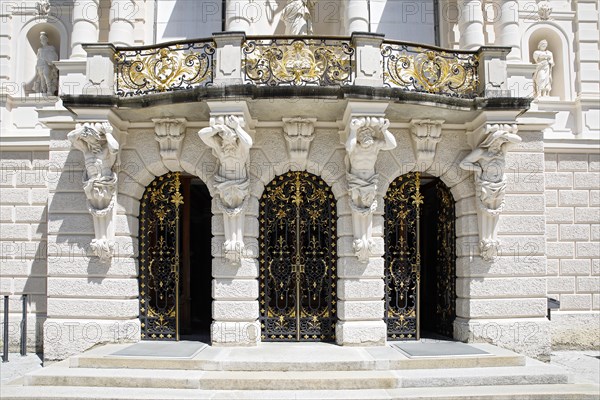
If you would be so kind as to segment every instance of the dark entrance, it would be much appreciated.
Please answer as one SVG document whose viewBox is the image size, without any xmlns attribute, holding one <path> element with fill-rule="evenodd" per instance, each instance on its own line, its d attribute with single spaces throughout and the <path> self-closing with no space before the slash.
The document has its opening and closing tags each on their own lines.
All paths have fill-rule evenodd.
<svg viewBox="0 0 600 400">
<path fill-rule="evenodd" d="M 159 340 L 178 340 L 185 334 L 187 339 L 210 340 L 212 263 L 211 248 L 211 198 L 206 186 L 198 179 L 176 173 L 169 173 L 155 179 L 146 189 L 140 205 L 140 253 L 139 257 L 140 271 L 140 315 L 142 330 L 141 335 L 142 339 Z"/>
<path fill-rule="evenodd" d="M 318 177 L 306 172 L 290 172 L 274 179 L 265 189 L 260 205 L 260 316 L 262 341 L 331 341 L 335 339 L 336 306 L 336 224 L 335 200 L 329 186 Z"/>
<path fill-rule="evenodd" d="M 391 184 L 386 195 L 385 219 L 385 230 L 386 252 L 385 256 L 386 312 L 385 316 L 389 340 L 419 339 L 423 333 L 452 337 L 452 325 L 455 318 L 455 282 L 456 278 L 455 265 L 455 224 L 454 201 L 449 190 L 439 179 L 418 173 L 411 173 L 400 177 Z"/>
</svg>

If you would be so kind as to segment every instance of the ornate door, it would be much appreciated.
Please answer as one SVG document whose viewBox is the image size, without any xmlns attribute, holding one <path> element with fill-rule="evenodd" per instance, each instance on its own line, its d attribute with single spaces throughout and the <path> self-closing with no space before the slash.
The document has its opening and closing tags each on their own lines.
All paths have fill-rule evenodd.
<svg viewBox="0 0 600 400">
<path fill-rule="evenodd" d="M 392 182 L 385 197 L 385 241 L 386 245 L 385 260 L 386 310 L 385 317 L 389 339 L 419 339 L 419 315 L 418 298 L 420 275 L 420 252 L 419 248 L 420 218 L 420 207 L 423 203 L 423 198 L 420 192 L 420 175 L 417 173 L 404 175 Z"/>
<path fill-rule="evenodd" d="M 179 313 L 179 281 L 180 263 L 179 242 L 180 208 L 183 203 L 183 198 L 180 192 L 180 174 L 176 172 L 167 174 L 157 178 L 148 186 L 142 198 L 140 206 L 139 266 L 141 335 L 142 339 L 177 340 L 179 335 L 178 317 Z"/>
<path fill-rule="evenodd" d="M 265 189 L 260 205 L 260 316 L 263 341 L 329 341 L 335 339 L 336 305 L 336 222 L 335 199 L 328 185 L 318 177 L 306 172 L 290 172 L 274 179 Z"/>
<path fill-rule="evenodd" d="M 419 339 L 421 334 L 421 319 L 426 318 L 427 328 L 438 334 L 452 337 L 452 326 L 455 316 L 455 224 L 454 201 L 448 188 L 438 179 L 430 177 L 424 179 L 420 173 L 409 173 L 398 178 L 391 184 L 385 198 L 385 241 L 386 247 L 385 260 L 386 310 L 385 317 L 389 340 Z M 426 304 L 423 307 L 422 297 Z"/>
</svg>

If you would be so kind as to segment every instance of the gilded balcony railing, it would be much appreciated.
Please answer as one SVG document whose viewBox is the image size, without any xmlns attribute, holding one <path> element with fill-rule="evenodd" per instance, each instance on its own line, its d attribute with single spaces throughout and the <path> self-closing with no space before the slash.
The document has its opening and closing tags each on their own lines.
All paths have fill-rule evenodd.
<svg viewBox="0 0 600 400">
<path fill-rule="evenodd" d="M 387 87 L 397 87 L 409 91 L 423 92 L 448 96 L 470 98 L 476 97 L 478 92 L 479 78 L 478 74 L 479 58 L 475 52 L 445 50 L 433 47 L 417 46 L 400 42 L 384 41 L 381 48 L 383 67 L 383 85 Z"/>
<path fill-rule="evenodd" d="M 248 37 L 238 32 L 223 32 L 211 38 L 187 42 L 181 41 L 150 46 L 113 49 L 115 72 L 114 93 L 120 97 L 129 97 L 201 87 L 245 84 L 253 86 L 305 86 L 316 87 L 367 86 L 383 88 L 395 88 L 408 92 L 420 92 L 448 97 L 473 98 L 488 95 L 486 83 L 490 76 L 481 76 L 489 60 L 495 59 L 502 64 L 508 48 L 483 48 L 478 51 L 447 50 L 436 47 L 384 40 L 382 36 L 363 34 L 346 37 L 289 36 L 280 37 L 264 36 Z M 90 47 L 89 51 L 100 54 L 103 50 Z"/>
<path fill-rule="evenodd" d="M 212 39 L 189 43 L 177 42 L 164 44 L 159 47 L 155 46 L 148 46 L 136 48 L 121 48 L 116 50 L 115 55 L 116 79 L 116 95 L 124 97 L 187 89 L 211 85 L 213 81 L 215 45 Z"/>
<path fill-rule="evenodd" d="M 245 41 L 242 46 L 242 65 L 244 82 L 261 86 L 340 86 L 352 84 L 354 73 L 354 60 L 355 50 L 348 39 L 309 37 L 293 38 L 254 37 Z"/>
</svg>

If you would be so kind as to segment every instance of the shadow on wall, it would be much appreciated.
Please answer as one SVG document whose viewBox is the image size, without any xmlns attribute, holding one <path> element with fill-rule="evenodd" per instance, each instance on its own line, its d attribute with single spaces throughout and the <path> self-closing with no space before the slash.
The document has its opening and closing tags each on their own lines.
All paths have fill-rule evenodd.
<svg viewBox="0 0 600 400">
<path fill-rule="evenodd" d="M 373 33 L 385 34 L 386 39 L 396 40 L 435 45 L 436 43 L 436 34 L 435 29 L 436 15 L 438 8 L 438 0 L 415 0 L 411 1 L 395 0 L 371 0 L 371 29 Z"/>
<path fill-rule="evenodd" d="M 223 5 L 221 0 L 162 0 L 156 3 L 157 27 L 156 41 L 159 43 L 174 40 L 200 38 L 210 37 L 215 32 L 221 32 L 223 25 L 222 19 L 223 15 L 222 9 Z"/>
</svg>

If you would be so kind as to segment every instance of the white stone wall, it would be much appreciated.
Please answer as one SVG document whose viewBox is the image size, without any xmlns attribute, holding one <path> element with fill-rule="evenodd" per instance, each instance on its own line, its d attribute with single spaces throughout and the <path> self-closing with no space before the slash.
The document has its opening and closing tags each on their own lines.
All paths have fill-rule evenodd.
<svg viewBox="0 0 600 400">
<path fill-rule="evenodd" d="M 46 299 L 47 251 L 47 208 L 48 186 L 52 184 L 53 177 L 48 174 L 49 155 L 47 151 L 2 151 L 0 161 L 0 296 L 9 295 L 9 343 L 11 351 L 17 351 L 21 333 L 22 309 L 22 294 L 28 294 L 27 335 L 27 346 L 29 351 L 40 350 L 42 342 L 42 326 L 46 315 L 47 303 Z M 0 301 L 0 322 L 4 317 L 4 297 Z"/>
<path fill-rule="evenodd" d="M 546 184 L 545 186 L 547 225 L 548 280 L 548 295 L 560 301 L 560 310 L 552 311 L 552 340 L 554 346 L 569 348 L 596 348 L 600 343 L 600 334 L 597 329 L 600 323 L 600 155 L 596 153 L 545 153 Z"/>
<path fill-rule="evenodd" d="M 137 240 L 129 235 L 129 229 L 137 231 L 137 220 L 129 218 L 121 211 L 117 217 L 117 232 L 127 231 L 127 235 L 116 236 L 115 255 L 109 263 L 100 262 L 98 258 L 93 256 L 90 244 L 94 236 L 94 229 L 83 188 L 83 173 L 84 165 L 82 153 L 73 149 L 67 137 L 68 129 L 56 129 L 51 132 L 50 174 L 53 178 L 49 187 L 48 202 L 48 240 L 47 319 L 44 325 L 44 359 L 49 360 L 58 360 L 83 351 L 101 342 L 122 341 L 139 341 L 139 312 L 137 266 Z M 118 176 L 122 180 L 127 181 L 126 177 Z"/>
</svg>

